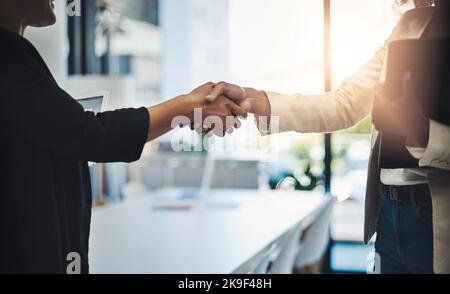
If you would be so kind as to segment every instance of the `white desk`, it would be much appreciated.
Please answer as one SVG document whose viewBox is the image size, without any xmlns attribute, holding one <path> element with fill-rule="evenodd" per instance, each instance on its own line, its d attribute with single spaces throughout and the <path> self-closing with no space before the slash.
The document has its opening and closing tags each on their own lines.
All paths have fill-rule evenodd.
<svg viewBox="0 0 450 294">
<path fill-rule="evenodd" d="M 128 200 L 123 203 L 93 209 L 89 256 L 91 273 L 208 274 L 223 274 L 232 273 L 263 249 L 269 246 L 291 228 L 297 225 L 308 226 L 329 202 L 330 198 L 318 194 L 295 192 L 263 192 L 239 190 L 212 190 L 211 199 L 229 200 L 241 204 L 236 208 L 208 208 L 202 207 L 191 210 L 152 210 L 149 197 Z"/>
</svg>

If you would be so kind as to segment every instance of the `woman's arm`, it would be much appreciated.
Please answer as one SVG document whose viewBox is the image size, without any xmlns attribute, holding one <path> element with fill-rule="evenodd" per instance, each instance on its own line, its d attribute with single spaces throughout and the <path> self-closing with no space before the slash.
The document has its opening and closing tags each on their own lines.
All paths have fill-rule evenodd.
<svg viewBox="0 0 450 294">
<path fill-rule="evenodd" d="M 16 54 L 14 59 L 5 60 L 0 68 L 0 120 L 2 129 L 16 136 L 25 144 L 33 144 L 41 147 L 44 152 L 48 151 L 67 159 L 100 162 L 131 162 L 140 158 L 145 143 L 156 138 L 172 129 L 173 119 L 180 115 L 192 118 L 193 108 L 199 107 L 206 113 L 218 114 L 222 116 L 231 115 L 238 106 L 232 105 L 227 98 L 227 103 L 205 103 L 205 97 L 212 87 L 209 83 L 202 92 L 191 93 L 150 108 L 128 109 L 122 109 L 100 113 L 85 112 L 81 105 L 59 87 L 35 61 L 26 54 L 20 56 Z"/>
<path fill-rule="evenodd" d="M 346 80 L 337 90 L 320 95 L 304 95 L 300 94 L 288 95 L 268 91 L 264 92 L 249 88 L 243 88 L 223 82 L 218 84 L 208 98 L 212 101 L 218 96 L 222 94 L 239 103 L 250 112 L 262 116 L 268 116 L 273 125 L 264 127 L 260 132 L 269 133 L 289 131 L 294 131 L 306 133 L 331 132 L 351 127 L 370 114 L 373 106 L 373 87 L 379 81 L 386 55 L 386 48 L 382 47 L 370 61 L 362 67 L 351 77 Z"/>
</svg>

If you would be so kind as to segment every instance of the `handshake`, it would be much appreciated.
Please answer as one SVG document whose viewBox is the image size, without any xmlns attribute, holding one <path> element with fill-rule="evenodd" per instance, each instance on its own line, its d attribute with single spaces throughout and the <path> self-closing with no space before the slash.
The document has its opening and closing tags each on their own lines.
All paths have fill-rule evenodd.
<svg viewBox="0 0 450 294">
<path fill-rule="evenodd" d="M 250 88 L 245 88 L 224 82 L 216 83 L 209 82 L 195 89 L 189 94 L 178 97 L 174 99 L 185 105 L 189 111 L 183 113 L 183 115 L 173 117 L 171 127 L 189 127 L 199 133 L 209 136 L 216 136 L 223 137 L 227 134 L 230 134 L 241 126 L 241 120 L 247 118 L 248 113 L 252 113 L 260 118 L 264 118 L 268 126 L 269 122 L 268 119 L 270 116 L 270 105 L 266 93 Z"/>
</svg>

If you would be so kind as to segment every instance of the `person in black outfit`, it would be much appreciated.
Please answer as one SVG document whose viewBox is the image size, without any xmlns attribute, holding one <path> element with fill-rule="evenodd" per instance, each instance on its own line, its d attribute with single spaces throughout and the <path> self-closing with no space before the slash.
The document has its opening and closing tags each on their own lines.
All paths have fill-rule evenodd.
<svg viewBox="0 0 450 294">
<path fill-rule="evenodd" d="M 210 82 L 189 93 L 150 108 L 126 109 L 96 114 L 85 112 L 81 106 L 56 83 L 45 63 L 31 43 L 22 37 L 27 26 L 46 26 L 54 24 L 56 19 L 52 0 L 0 0 L 0 128 L 1 132 L 0 157 L 1 166 L 0 191 L 0 273 L 66 273 L 68 253 L 77 252 L 81 258 L 81 273 L 89 273 L 88 250 L 91 210 L 91 186 L 87 162 L 131 162 L 139 159 L 144 145 L 172 129 L 171 122 L 174 117 L 183 116 L 193 120 L 193 109 L 201 108 L 204 116 L 214 114 L 224 120 L 227 116 L 246 116 L 245 110 L 224 97 L 218 102 L 207 102 L 205 98 L 214 85 Z"/>
</svg>

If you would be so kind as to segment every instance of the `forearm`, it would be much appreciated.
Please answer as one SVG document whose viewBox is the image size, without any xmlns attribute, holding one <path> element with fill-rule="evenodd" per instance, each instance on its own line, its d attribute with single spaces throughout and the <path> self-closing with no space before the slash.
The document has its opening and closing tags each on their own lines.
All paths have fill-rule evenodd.
<svg viewBox="0 0 450 294">
<path fill-rule="evenodd" d="M 320 95 L 304 95 L 300 94 L 286 95 L 273 92 L 267 92 L 271 107 L 271 117 L 273 122 L 278 120 L 278 132 L 282 132 L 293 131 L 303 133 L 328 133 L 350 128 L 370 114 L 372 99 L 370 95 L 353 96 L 349 95 L 341 95 L 336 92 L 331 92 Z"/>
<path fill-rule="evenodd" d="M 372 109 L 373 101 L 373 87 L 380 79 L 380 74 L 386 59 L 387 48 L 382 47 L 369 62 L 364 65 L 352 76 L 347 79 L 334 91 L 319 95 L 285 95 L 273 92 L 266 91 L 270 102 L 272 119 L 278 116 L 279 122 L 279 131 L 295 131 L 303 133 L 325 133 L 337 131 L 351 127 L 369 115 Z"/>
<path fill-rule="evenodd" d="M 247 100 L 249 104 L 248 108 L 255 116 L 255 121 L 258 128 L 262 134 L 267 134 L 271 132 L 269 132 L 271 121 L 271 114 L 272 112 L 270 103 L 267 94 L 263 91 L 257 90 L 253 88 L 244 88 L 245 93 Z"/>
<path fill-rule="evenodd" d="M 187 117 L 191 120 L 190 112 L 194 107 L 190 101 L 186 96 L 180 96 L 168 101 L 149 108 L 148 109 L 150 119 L 148 136 L 147 143 L 159 137 L 172 130 L 174 126 L 172 125 L 173 119 L 179 116 L 183 116 Z"/>
<path fill-rule="evenodd" d="M 271 113 L 271 110 L 270 103 L 266 94 L 264 91 L 257 90 L 253 88 L 247 88 L 249 87 L 245 88 L 244 87 L 246 99 L 248 99 L 250 103 L 249 104 L 250 112 L 258 116 L 265 116 L 270 117 Z"/>
</svg>

